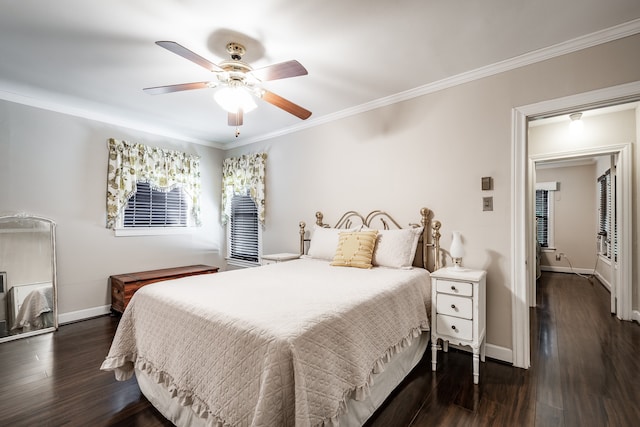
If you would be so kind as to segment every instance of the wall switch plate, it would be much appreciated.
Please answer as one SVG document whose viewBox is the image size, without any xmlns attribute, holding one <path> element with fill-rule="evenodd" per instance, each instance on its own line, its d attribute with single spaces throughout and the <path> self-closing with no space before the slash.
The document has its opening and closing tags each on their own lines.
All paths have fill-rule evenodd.
<svg viewBox="0 0 640 427">
<path fill-rule="evenodd" d="M 493 197 L 489 196 L 491 197 L 483 197 L 483 211 L 493 211 Z"/>
<path fill-rule="evenodd" d="M 492 177 L 482 177 L 481 180 L 481 188 L 483 191 L 492 190 L 493 188 L 493 182 Z"/>
</svg>

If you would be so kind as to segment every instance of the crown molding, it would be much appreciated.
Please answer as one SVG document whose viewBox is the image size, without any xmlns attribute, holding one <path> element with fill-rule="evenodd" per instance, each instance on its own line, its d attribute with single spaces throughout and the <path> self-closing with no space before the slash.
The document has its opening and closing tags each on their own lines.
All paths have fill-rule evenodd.
<svg viewBox="0 0 640 427">
<path fill-rule="evenodd" d="M 92 109 L 86 105 L 86 101 L 80 100 L 76 98 L 64 97 L 58 94 L 52 94 L 41 91 L 34 95 L 26 95 L 20 94 L 2 87 L 0 79 L 0 100 L 3 100 L 59 113 L 121 127 L 160 136 L 171 138 L 178 140 L 220 149 L 226 148 L 223 144 L 189 137 L 162 127 L 153 126 L 143 122 L 129 119 L 117 114 L 106 114 Z M 85 103 L 85 107 L 79 107 L 77 106 Z"/>
<path fill-rule="evenodd" d="M 631 21 L 545 48 L 537 50 L 512 58 L 466 72 L 389 96 L 323 116 L 278 131 L 247 139 L 224 149 L 228 149 L 274 138 L 306 129 L 404 101 L 460 85 L 508 71 L 561 56 L 640 33 L 640 18 Z"/>
<path fill-rule="evenodd" d="M 525 66 L 640 33 L 640 18 L 631 21 L 545 48 L 537 50 L 512 58 L 466 72 L 431 83 L 336 112 L 315 118 L 296 125 L 229 144 L 192 138 L 170 130 L 153 126 L 118 115 L 99 113 L 88 108 L 74 107 L 78 100 L 68 103 L 63 100 L 45 100 L 49 97 L 44 93 L 42 98 L 22 95 L 0 88 L 0 99 L 119 126 L 224 150 L 228 150 L 297 132 L 348 117 L 415 98 Z"/>
</svg>

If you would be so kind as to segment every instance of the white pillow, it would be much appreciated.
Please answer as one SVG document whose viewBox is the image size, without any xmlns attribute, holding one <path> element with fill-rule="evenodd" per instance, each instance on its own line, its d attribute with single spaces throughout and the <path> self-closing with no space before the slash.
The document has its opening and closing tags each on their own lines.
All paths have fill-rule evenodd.
<svg viewBox="0 0 640 427">
<path fill-rule="evenodd" d="M 312 235 L 308 252 L 308 257 L 319 259 L 333 260 L 335 255 L 339 240 L 339 232 L 345 232 L 354 231 L 354 229 L 345 229 L 327 228 L 321 227 L 316 224 Z"/>
<path fill-rule="evenodd" d="M 376 245 L 373 256 L 372 262 L 374 266 L 378 266 L 394 268 L 412 268 L 419 239 L 423 231 L 423 227 L 412 228 L 393 230 L 379 230 Z"/>
</svg>

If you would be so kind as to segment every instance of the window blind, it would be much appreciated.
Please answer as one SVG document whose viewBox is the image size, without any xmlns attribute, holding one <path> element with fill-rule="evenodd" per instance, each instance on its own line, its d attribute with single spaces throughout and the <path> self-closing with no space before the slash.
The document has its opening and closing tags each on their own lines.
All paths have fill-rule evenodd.
<svg viewBox="0 0 640 427">
<path fill-rule="evenodd" d="M 259 262 L 258 223 L 258 216 L 256 204 L 250 196 L 246 195 L 233 195 L 231 202 L 230 233 L 229 239 L 230 251 L 230 258 L 254 262 Z"/>
<path fill-rule="evenodd" d="M 537 228 L 537 239 L 541 247 L 548 247 L 549 221 L 549 216 L 548 195 L 549 191 L 545 190 L 536 190 L 536 197 L 535 204 Z"/>
<path fill-rule="evenodd" d="M 609 214 L 611 206 L 611 201 L 609 196 L 610 190 L 610 171 L 608 171 L 598 178 L 599 190 L 599 235 L 608 236 L 609 224 Z"/>
<path fill-rule="evenodd" d="M 188 218 L 188 202 L 182 189 L 178 187 L 168 192 L 159 191 L 152 188 L 148 182 L 137 182 L 136 187 L 136 192 L 132 195 L 128 201 L 124 211 L 124 218 L 123 223 L 124 227 L 187 227 Z"/>
<path fill-rule="evenodd" d="M 617 239 L 612 238 L 617 236 L 617 222 L 614 216 L 613 208 L 616 202 L 615 187 L 616 186 L 615 177 L 612 184 L 611 175 L 611 171 L 607 170 L 603 175 L 598 178 L 599 196 L 599 205 L 598 238 L 600 243 L 600 252 L 610 258 L 613 252 L 614 259 L 617 259 Z M 610 232 L 610 227 L 613 220 L 613 237 Z"/>
</svg>

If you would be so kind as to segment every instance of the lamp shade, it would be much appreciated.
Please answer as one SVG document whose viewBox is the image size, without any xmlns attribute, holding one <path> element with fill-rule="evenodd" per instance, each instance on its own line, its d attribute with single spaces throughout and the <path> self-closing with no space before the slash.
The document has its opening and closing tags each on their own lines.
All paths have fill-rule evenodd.
<svg viewBox="0 0 640 427">
<path fill-rule="evenodd" d="M 453 237 L 450 249 L 450 253 L 451 257 L 455 259 L 458 258 L 462 258 L 465 254 L 464 248 L 462 242 L 461 235 L 459 231 L 453 231 L 452 233 Z"/>
<path fill-rule="evenodd" d="M 237 86 L 227 86 L 229 87 L 224 87 L 215 92 L 214 97 L 215 101 L 225 110 L 231 113 L 235 113 L 241 109 L 245 113 L 251 111 L 257 107 L 257 106 L 253 98 L 244 88 Z"/>
</svg>

